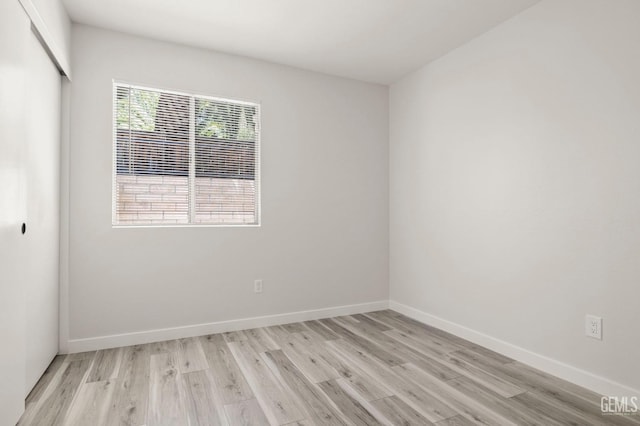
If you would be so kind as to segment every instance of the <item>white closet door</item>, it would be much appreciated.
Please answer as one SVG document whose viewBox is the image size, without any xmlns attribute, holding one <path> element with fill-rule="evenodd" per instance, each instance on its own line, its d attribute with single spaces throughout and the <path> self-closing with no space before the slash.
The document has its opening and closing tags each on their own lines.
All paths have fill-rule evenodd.
<svg viewBox="0 0 640 426">
<path fill-rule="evenodd" d="M 26 234 L 29 267 L 26 271 L 26 316 L 27 322 L 26 345 L 26 396 L 41 376 L 58 351 L 59 264 L 60 158 L 61 92 L 61 78 L 60 74 L 35 35 L 31 33 L 28 51 L 28 62 L 29 76 L 26 100 L 27 177 L 27 204 L 28 230 Z"/>
<path fill-rule="evenodd" d="M 0 2 L 0 347 L 0 425 L 15 425 L 24 409 L 25 369 L 25 334 L 26 328 L 24 290 L 25 279 L 24 272 L 27 267 L 26 240 L 19 230 L 26 214 L 26 179 L 24 101 L 27 68 L 24 53 L 28 45 L 30 23 L 17 1 L 4 1 Z"/>
</svg>

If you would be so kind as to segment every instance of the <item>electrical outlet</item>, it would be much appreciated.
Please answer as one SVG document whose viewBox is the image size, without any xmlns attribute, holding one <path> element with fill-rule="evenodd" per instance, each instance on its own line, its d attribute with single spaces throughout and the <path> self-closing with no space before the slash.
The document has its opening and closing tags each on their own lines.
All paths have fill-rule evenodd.
<svg viewBox="0 0 640 426">
<path fill-rule="evenodd" d="M 594 338 L 602 341 L 602 318 L 592 315 L 586 315 L 585 320 L 585 332 L 586 336 Z"/>
<path fill-rule="evenodd" d="M 257 293 L 261 293 L 263 290 L 263 281 L 260 279 L 254 281 L 254 292 Z"/>
</svg>

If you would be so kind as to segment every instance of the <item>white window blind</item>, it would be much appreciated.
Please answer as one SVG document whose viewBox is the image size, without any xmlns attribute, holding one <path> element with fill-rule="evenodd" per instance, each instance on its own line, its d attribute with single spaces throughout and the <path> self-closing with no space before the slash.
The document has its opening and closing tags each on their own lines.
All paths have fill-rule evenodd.
<svg viewBox="0 0 640 426">
<path fill-rule="evenodd" d="M 260 115 L 259 104 L 148 88 L 114 82 L 114 140 L 113 225 L 259 224 L 259 129 Z"/>
</svg>

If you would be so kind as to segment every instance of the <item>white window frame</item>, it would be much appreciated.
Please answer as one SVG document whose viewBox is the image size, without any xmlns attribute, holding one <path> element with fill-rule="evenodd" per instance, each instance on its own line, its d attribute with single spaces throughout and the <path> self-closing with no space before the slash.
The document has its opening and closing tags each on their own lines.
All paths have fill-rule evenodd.
<svg viewBox="0 0 640 426">
<path fill-rule="evenodd" d="M 262 222 L 261 193 L 262 186 L 261 169 L 261 148 L 262 144 L 261 111 L 261 103 L 255 100 L 198 94 L 193 92 L 163 88 L 129 82 L 124 80 L 112 79 L 112 186 L 111 190 L 112 206 L 112 228 L 122 229 L 137 228 L 217 228 L 221 227 L 236 228 L 250 228 L 261 227 Z M 189 223 L 179 224 L 121 224 L 117 223 L 117 122 L 115 102 L 118 85 L 144 90 L 159 91 L 167 93 L 195 98 L 249 105 L 256 107 L 257 120 L 256 124 L 257 132 L 255 143 L 254 180 L 255 190 L 255 213 L 256 221 L 252 223 L 192 223 L 195 206 L 195 181 L 194 177 L 195 171 L 195 129 L 191 128 L 190 135 L 189 148 L 190 154 L 189 169 Z M 192 104 L 189 112 L 194 113 Z"/>
</svg>

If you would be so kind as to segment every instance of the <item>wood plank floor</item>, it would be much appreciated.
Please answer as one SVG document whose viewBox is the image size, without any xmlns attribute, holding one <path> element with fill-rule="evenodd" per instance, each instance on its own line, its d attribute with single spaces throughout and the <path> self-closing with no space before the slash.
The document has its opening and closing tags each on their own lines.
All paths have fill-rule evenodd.
<svg viewBox="0 0 640 426">
<path fill-rule="evenodd" d="M 356 315 L 85 353 L 57 357 L 27 399 L 26 412 L 18 425 L 122 425 L 141 426 L 170 425 L 470 425 L 640 425 L 640 416 L 603 416 L 600 411 L 600 396 L 474 344 L 389 310 Z"/>
</svg>

